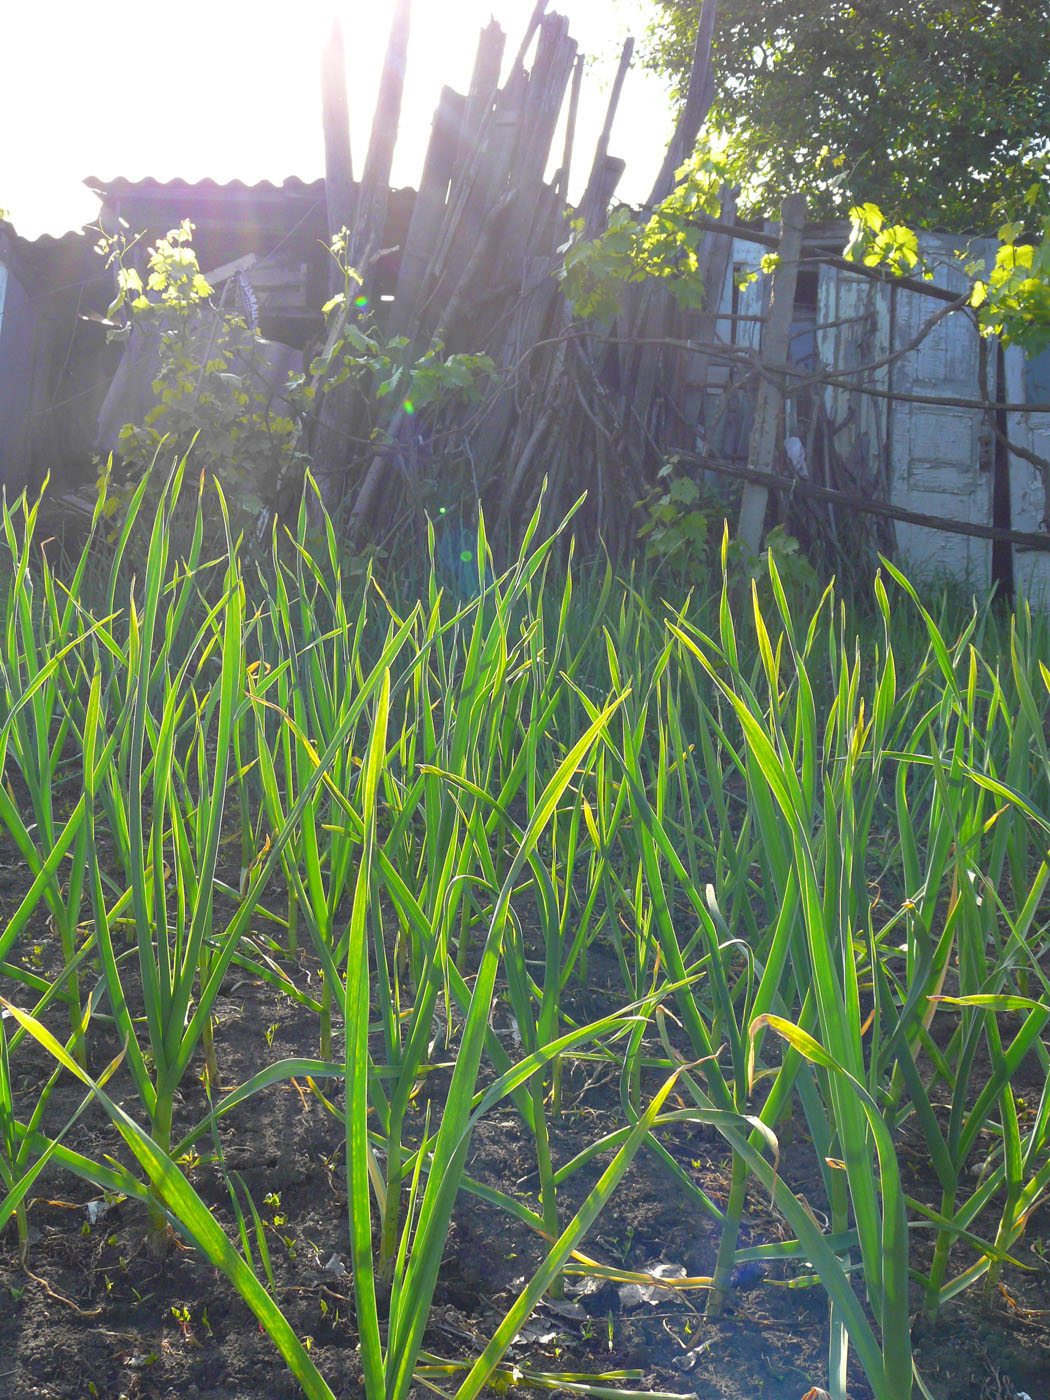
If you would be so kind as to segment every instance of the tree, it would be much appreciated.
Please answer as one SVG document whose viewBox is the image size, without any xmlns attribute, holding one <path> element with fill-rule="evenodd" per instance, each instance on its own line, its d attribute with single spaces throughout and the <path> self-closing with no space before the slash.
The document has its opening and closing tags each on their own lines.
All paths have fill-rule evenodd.
<svg viewBox="0 0 1050 1400">
<path fill-rule="evenodd" d="M 801 191 L 816 217 L 845 216 L 853 205 L 875 203 L 890 217 L 917 226 L 985 234 L 1008 218 L 1039 216 L 1050 208 L 1041 178 L 1050 146 L 1050 7 L 1027 0 L 720 0 L 713 50 L 717 87 L 707 128 L 726 132 L 747 200 L 767 213 L 788 193 Z M 659 10 L 650 33 L 649 62 L 677 79 L 683 92 L 701 7 L 700 0 L 655 0 Z"/>
</svg>

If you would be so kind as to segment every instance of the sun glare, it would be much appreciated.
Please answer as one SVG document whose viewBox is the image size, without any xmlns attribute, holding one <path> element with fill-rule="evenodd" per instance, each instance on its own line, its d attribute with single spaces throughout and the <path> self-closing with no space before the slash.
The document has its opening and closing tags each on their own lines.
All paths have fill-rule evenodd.
<svg viewBox="0 0 1050 1400">
<path fill-rule="evenodd" d="M 133 7 L 138 19 L 105 25 L 91 8 L 63 0 L 56 4 L 27 7 L 7 20 L 7 52 L 25 60 L 10 67 L 0 90 L 0 116 L 5 131 L 19 133 L 0 165 L 0 202 L 26 236 L 58 232 L 92 217 L 97 204 L 80 183 L 85 176 L 229 181 L 319 177 L 324 167 L 319 105 L 319 65 L 321 44 L 336 14 L 342 18 L 346 39 L 352 153 L 356 175 L 363 169 L 378 82 L 393 8 L 392 0 L 375 0 L 369 5 L 333 4 L 331 0 L 303 0 L 296 6 L 226 0 L 184 0 L 176 9 Z M 413 184 L 418 177 L 441 86 L 466 90 L 479 30 L 493 15 L 507 32 L 508 61 L 523 34 L 534 0 L 415 0 L 402 115 L 393 177 L 396 184 Z M 584 51 L 594 59 L 584 86 L 576 161 L 579 180 L 600 127 L 607 77 L 630 23 L 638 33 L 647 8 L 643 0 L 551 0 L 550 9 L 565 12 Z M 635 167 L 666 140 L 666 103 L 652 103 L 652 80 L 637 71 L 630 79 L 613 145 Z"/>
</svg>

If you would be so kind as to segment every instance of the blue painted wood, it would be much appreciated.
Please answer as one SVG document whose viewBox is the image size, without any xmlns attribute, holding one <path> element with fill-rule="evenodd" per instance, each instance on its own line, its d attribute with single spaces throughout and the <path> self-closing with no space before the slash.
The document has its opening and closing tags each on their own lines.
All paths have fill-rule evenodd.
<svg viewBox="0 0 1050 1400">
<path fill-rule="evenodd" d="M 46 381 L 47 366 L 42 351 L 44 339 L 38 303 L 30 295 L 9 264 L 3 290 L 3 306 L 0 315 L 0 482 L 11 496 L 26 484 L 32 464 L 33 414 L 40 405 Z"/>
</svg>

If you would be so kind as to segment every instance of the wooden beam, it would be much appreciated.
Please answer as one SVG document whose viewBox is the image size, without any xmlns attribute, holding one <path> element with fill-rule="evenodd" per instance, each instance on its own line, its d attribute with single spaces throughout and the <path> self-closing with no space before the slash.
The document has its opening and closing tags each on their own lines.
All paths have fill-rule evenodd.
<svg viewBox="0 0 1050 1400">
<path fill-rule="evenodd" d="M 883 269 L 866 265 L 822 252 L 817 248 L 809 245 L 803 240 L 802 257 L 806 262 L 817 263 L 849 273 L 855 276 L 945 302 L 957 302 L 958 294 L 930 282 L 890 273 Z M 771 249 L 779 247 L 778 236 L 703 215 L 695 215 L 689 222 L 695 226 L 709 232 L 721 234 Z"/>
<path fill-rule="evenodd" d="M 256 253 L 249 253 L 213 269 L 204 272 L 203 275 L 213 288 L 224 281 L 240 272 L 246 271 L 254 266 L 257 261 Z"/>
<path fill-rule="evenodd" d="M 919 513 L 862 495 L 820 486 L 808 479 L 767 472 L 729 462 L 707 455 L 681 451 L 673 454 L 678 460 L 724 476 L 759 485 L 766 491 L 770 489 L 784 489 L 813 500 L 831 503 L 856 512 L 894 520 L 948 533 L 1012 544 L 1024 549 L 1050 553 L 1050 533 L 1021 532 L 1005 528 Z"/>
</svg>

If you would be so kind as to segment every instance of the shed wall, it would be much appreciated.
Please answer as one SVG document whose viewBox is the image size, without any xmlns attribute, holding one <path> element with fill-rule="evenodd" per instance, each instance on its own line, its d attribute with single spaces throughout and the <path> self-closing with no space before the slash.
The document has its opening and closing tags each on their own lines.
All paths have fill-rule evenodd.
<svg viewBox="0 0 1050 1400">
<path fill-rule="evenodd" d="M 981 410 L 896 401 L 890 404 L 890 502 L 904 509 L 989 526 L 992 522 L 992 473 L 981 459 L 980 434 L 983 418 Z M 975 327 L 967 317 L 955 313 L 941 319 L 913 352 L 907 353 L 891 367 L 890 391 L 907 396 L 979 398 L 981 343 Z M 926 574 L 944 574 L 981 590 L 991 586 L 991 542 L 898 522 L 897 539 L 902 558 Z M 892 348 L 902 351 L 944 306 L 897 287 L 894 292 Z M 951 239 L 926 234 L 919 245 L 923 256 L 938 266 L 937 285 L 961 293 L 970 285 Z"/>
<path fill-rule="evenodd" d="M 1043 522 L 1048 513 L 1047 495 L 1041 473 L 1029 462 L 1016 454 L 1010 454 L 1011 526 L 1017 531 L 1036 532 L 1046 528 Z M 1050 609 L 1050 553 L 1015 547 L 1013 553 L 1015 591 L 1041 610 Z M 1012 413 L 1008 426 L 1008 435 L 1012 442 L 1050 460 L 1050 413 Z M 1005 351 L 1005 398 L 1010 402 L 1042 401 L 1036 396 L 1042 393 L 1040 380 L 1025 374 L 1025 354 L 1015 346 Z"/>
<path fill-rule="evenodd" d="M 4 267 L 3 306 L 0 318 L 0 481 L 10 494 L 24 487 L 37 464 L 33 460 L 33 426 L 45 406 L 50 365 L 50 337 L 48 324 L 41 315 L 38 303 L 19 277 L 17 270 L 6 259 L 0 258 Z"/>
</svg>

